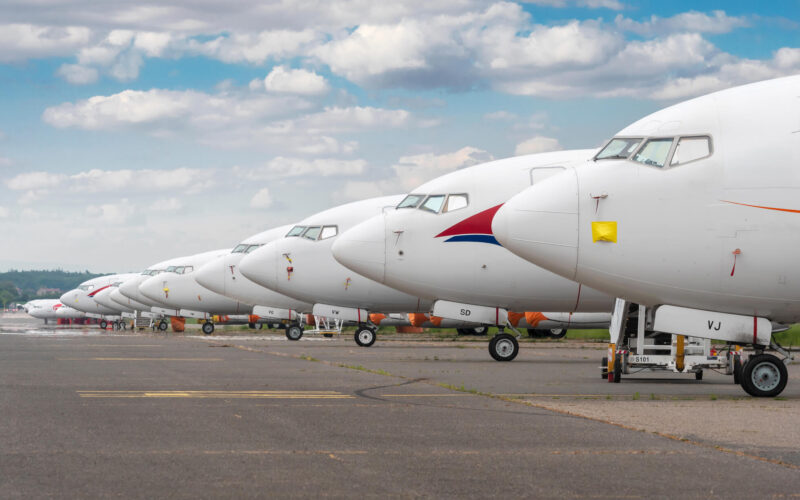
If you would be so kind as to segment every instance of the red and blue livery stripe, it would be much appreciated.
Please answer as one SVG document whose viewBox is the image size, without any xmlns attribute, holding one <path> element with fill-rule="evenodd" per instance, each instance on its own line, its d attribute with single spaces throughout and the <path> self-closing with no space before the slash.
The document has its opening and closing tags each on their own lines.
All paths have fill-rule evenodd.
<svg viewBox="0 0 800 500">
<path fill-rule="evenodd" d="M 501 246 L 492 233 L 492 221 L 496 213 L 503 204 L 499 204 L 465 219 L 436 235 L 436 238 L 445 237 L 450 237 L 444 242 L 476 242 L 493 244 Z"/>
</svg>

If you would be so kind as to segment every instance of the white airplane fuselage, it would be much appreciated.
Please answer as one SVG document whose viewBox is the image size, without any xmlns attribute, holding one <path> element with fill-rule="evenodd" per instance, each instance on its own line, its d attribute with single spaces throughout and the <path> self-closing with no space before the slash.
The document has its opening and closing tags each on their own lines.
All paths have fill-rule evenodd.
<svg viewBox="0 0 800 500">
<path fill-rule="evenodd" d="M 190 256 L 180 259 L 176 272 L 164 272 L 148 278 L 139 287 L 139 291 L 146 297 L 161 304 L 162 308 L 178 311 L 183 309 L 211 314 L 249 314 L 252 310 L 252 305 L 244 304 L 211 291 L 197 283 L 193 276 L 194 271 L 210 261 L 229 253 L 231 249 L 223 249 Z"/>
<path fill-rule="evenodd" d="M 612 294 L 648 306 L 664 304 L 766 318 L 780 322 L 800 321 L 800 266 L 796 264 L 797 247 L 800 242 L 800 75 L 725 90 L 666 108 L 626 127 L 599 153 L 597 159 L 525 190 L 505 204 L 495 217 L 493 229 L 501 243 L 524 258 L 561 275 Z"/>
<path fill-rule="evenodd" d="M 80 284 L 78 288 L 67 292 L 60 297 L 61 303 L 75 309 L 90 314 L 118 316 L 122 313 L 122 307 L 109 307 L 101 304 L 94 300 L 94 295 L 107 288 L 113 283 L 131 275 L 107 275 L 88 280 Z"/>
<path fill-rule="evenodd" d="M 289 225 L 276 228 L 257 234 L 246 239 L 236 246 L 233 251 L 208 262 L 195 272 L 193 276 L 198 283 L 209 290 L 239 302 L 267 308 L 274 308 L 305 313 L 311 312 L 312 305 L 266 288 L 245 277 L 241 272 L 239 264 L 243 258 L 265 244 L 284 237 L 293 226 Z"/>
<path fill-rule="evenodd" d="M 384 313 L 397 312 L 429 312 L 431 302 L 386 286 L 364 277 L 339 264 L 332 256 L 331 247 L 341 233 L 362 221 L 396 205 L 404 196 L 388 196 L 351 203 L 330 209 L 309 217 L 297 224 L 296 228 L 304 228 L 305 233 L 294 236 L 288 236 L 271 242 L 245 256 L 240 263 L 241 272 L 252 281 L 275 291 L 308 303 L 332 305 Z"/>
<path fill-rule="evenodd" d="M 387 211 L 366 221 L 343 234 L 333 246 L 333 254 L 341 263 L 370 278 L 408 293 L 430 300 L 442 300 L 522 311 L 610 312 L 614 298 L 532 265 L 499 245 L 491 231 L 492 218 L 502 203 L 526 187 L 583 162 L 594 154 L 594 150 L 578 150 L 530 155 L 495 161 L 457 171 L 428 182 L 413 190 L 404 203 L 412 206 Z M 407 201 L 418 195 L 420 202 Z"/>
</svg>

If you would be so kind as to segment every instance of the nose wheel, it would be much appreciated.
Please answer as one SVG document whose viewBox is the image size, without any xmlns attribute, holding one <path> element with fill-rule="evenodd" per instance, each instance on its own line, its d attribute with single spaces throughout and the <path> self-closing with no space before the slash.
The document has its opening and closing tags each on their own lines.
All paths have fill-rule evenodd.
<svg viewBox="0 0 800 500">
<path fill-rule="evenodd" d="M 359 346 L 364 347 L 368 347 L 374 344 L 376 340 L 376 331 L 370 328 L 366 327 L 359 327 L 356 331 L 354 335 L 355 341 Z"/>
<path fill-rule="evenodd" d="M 162 319 L 159 323 L 158 325 L 158 329 L 161 331 L 166 331 L 168 328 L 168 324 L 166 320 Z"/>
<path fill-rule="evenodd" d="M 214 323 L 208 321 L 202 324 L 202 332 L 206 335 L 210 335 L 214 332 L 215 328 Z"/>
<path fill-rule="evenodd" d="M 784 389 L 788 380 L 788 372 L 784 363 L 780 358 L 771 354 L 762 353 L 750 357 L 741 369 L 740 380 L 740 384 L 745 391 L 752 396 L 757 397 L 774 397 L 781 393 Z"/>
<path fill-rule="evenodd" d="M 293 341 L 298 341 L 303 335 L 303 329 L 298 325 L 288 325 L 285 332 L 287 339 Z"/>
<path fill-rule="evenodd" d="M 516 357 L 519 351 L 519 345 L 517 339 L 512 335 L 505 333 L 499 333 L 493 337 L 489 343 L 489 350 L 491 357 L 497 361 L 511 361 Z"/>
</svg>

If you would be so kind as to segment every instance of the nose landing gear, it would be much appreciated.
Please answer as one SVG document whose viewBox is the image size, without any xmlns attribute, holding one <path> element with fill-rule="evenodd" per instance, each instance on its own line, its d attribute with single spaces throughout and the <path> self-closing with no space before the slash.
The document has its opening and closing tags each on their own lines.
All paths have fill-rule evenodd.
<svg viewBox="0 0 800 500">
<path fill-rule="evenodd" d="M 492 338 L 489 343 L 489 350 L 491 357 L 497 361 L 511 361 L 516 357 L 519 351 L 519 343 L 515 337 L 507 333 L 501 328 L 499 333 Z"/>
</svg>

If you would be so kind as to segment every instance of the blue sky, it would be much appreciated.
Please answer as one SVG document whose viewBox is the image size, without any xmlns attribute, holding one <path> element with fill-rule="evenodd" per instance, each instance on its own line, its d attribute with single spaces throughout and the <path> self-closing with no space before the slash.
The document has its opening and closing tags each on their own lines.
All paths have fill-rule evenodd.
<svg viewBox="0 0 800 500">
<path fill-rule="evenodd" d="M 350 200 L 404 192 L 429 179 L 479 162 L 520 154 L 597 146 L 631 121 L 675 102 L 731 86 L 800 72 L 800 2 L 565 0 L 536 0 L 525 2 L 402 0 L 392 2 L 299 0 L 292 2 L 237 1 L 106 2 L 103 12 L 91 0 L 9 0 L 0 9 L 0 268 L 61 268 L 101 271 L 133 271 L 169 257 L 231 246 L 247 236 Z"/>
</svg>

